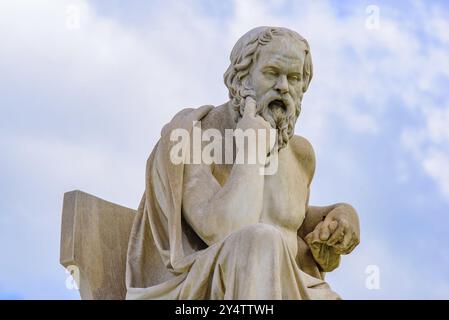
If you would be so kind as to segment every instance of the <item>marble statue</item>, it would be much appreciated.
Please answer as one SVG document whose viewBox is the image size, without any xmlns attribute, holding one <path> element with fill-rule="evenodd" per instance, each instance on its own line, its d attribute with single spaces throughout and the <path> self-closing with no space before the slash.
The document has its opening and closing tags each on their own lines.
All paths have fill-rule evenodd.
<svg viewBox="0 0 449 320">
<path fill-rule="evenodd" d="M 160 139 L 148 159 L 146 169 L 146 187 L 130 234 L 126 270 L 126 299 L 341 299 L 324 280 L 324 274 L 338 268 L 341 256 L 350 253 L 359 243 L 359 216 L 350 204 L 340 203 L 321 207 L 309 205 L 310 188 L 315 169 L 315 155 L 311 144 L 303 137 L 294 134 L 294 127 L 300 113 L 303 95 L 307 90 L 313 75 L 312 58 L 308 42 L 295 31 L 278 27 L 258 27 L 244 34 L 234 46 L 230 56 L 231 63 L 224 75 L 224 81 L 229 91 L 230 100 L 219 106 L 204 106 L 180 111 L 162 130 Z M 250 130 L 263 134 L 238 145 L 231 137 L 231 144 L 223 144 L 222 150 L 215 150 L 211 161 L 173 161 L 173 148 L 179 148 L 179 140 L 173 139 L 173 132 L 181 129 L 190 136 L 199 125 L 202 131 L 213 129 L 215 142 L 223 142 L 229 130 L 244 132 Z M 256 145 L 259 156 L 256 161 L 235 161 Z M 188 159 L 195 151 L 189 137 L 182 146 L 188 151 L 183 157 Z M 275 172 L 263 175 L 260 169 L 266 167 L 274 160 L 277 164 Z M 202 139 L 200 143 L 204 149 L 211 140 Z M 222 159 L 230 155 L 231 162 Z"/>
</svg>

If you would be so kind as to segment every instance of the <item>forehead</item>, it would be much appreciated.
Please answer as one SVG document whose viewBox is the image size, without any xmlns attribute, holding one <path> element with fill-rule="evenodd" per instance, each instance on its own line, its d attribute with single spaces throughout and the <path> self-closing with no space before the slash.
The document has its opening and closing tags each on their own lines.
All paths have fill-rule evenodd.
<svg viewBox="0 0 449 320">
<path fill-rule="evenodd" d="M 278 65 L 284 67 L 296 67 L 301 68 L 303 64 L 305 56 L 305 51 L 306 47 L 304 43 L 300 41 L 289 36 L 283 36 L 281 37 L 274 37 L 272 41 L 265 45 L 261 46 L 258 57 L 257 62 L 261 65 Z"/>
</svg>

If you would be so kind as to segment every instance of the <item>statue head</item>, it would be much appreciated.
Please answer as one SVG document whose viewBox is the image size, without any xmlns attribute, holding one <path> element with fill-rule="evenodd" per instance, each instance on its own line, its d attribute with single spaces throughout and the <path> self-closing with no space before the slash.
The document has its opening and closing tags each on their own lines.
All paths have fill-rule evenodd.
<svg viewBox="0 0 449 320">
<path fill-rule="evenodd" d="M 278 130 L 278 147 L 283 148 L 294 133 L 294 127 L 301 110 L 301 104 L 302 98 L 310 83 L 313 73 L 312 63 L 309 45 L 305 39 L 297 33 L 289 29 L 278 27 L 259 27 L 249 31 L 238 40 L 233 49 L 230 56 L 231 63 L 224 75 L 224 80 L 229 92 L 230 102 L 237 115 L 237 119 L 243 115 L 246 97 L 252 97 L 257 103 L 257 113 L 270 123 L 272 127 Z"/>
</svg>

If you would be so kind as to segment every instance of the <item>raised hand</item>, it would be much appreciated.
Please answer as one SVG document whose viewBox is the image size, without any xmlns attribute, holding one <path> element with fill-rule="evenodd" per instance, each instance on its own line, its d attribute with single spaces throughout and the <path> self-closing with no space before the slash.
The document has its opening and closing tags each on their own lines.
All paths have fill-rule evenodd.
<svg viewBox="0 0 449 320">
<path fill-rule="evenodd" d="M 249 129 L 254 130 L 256 141 L 250 141 L 250 143 L 256 143 L 257 146 L 260 146 L 259 142 L 259 138 L 263 137 L 266 140 L 262 141 L 267 155 L 273 148 L 277 140 L 276 134 L 277 131 L 271 127 L 271 125 L 262 117 L 256 113 L 257 108 L 255 100 L 251 97 L 247 97 L 245 101 L 245 105 L 244 112 L 242 117 L 237 124 L 236 128 L 245 131 Z M 265 132 L 264 136 L 258 135 L 261 131 Z M 270 140 L 270 131 L 272 136 Z"/>
</svg>

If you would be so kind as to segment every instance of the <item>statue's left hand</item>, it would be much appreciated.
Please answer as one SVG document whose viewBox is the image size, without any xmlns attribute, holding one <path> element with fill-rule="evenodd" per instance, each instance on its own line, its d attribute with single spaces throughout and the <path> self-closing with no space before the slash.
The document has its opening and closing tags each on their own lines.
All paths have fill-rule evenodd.
<svg viewBox="0 0 449 320">
<path fill-rule="evenodd" d="M 347 204 L 338 204 L 334 209 L 327 214 L 323 222 L 319 227 L 319 238 L 329 246 L 334 248 L 337 254 L 348 254 L 360 243 L 360 233 L 359 220 L 356 212 L 354 208 Z"/>
<path fill-rule="evenodd" d="M 306 236 L 305 239 L 309 246 L 315 260 L 320 266 L 323 271 L 328 272 L 337 268 L 340 262 L 340 255 L 350 253 L 359 243 L 360 231 L 358 217 L 356 212 L 350 205 L 344 204 L 336 204 L 326 216 L 325 219 L 316 225 L 315 229 Z"/>
<path fill-rule="evenodd" d="M 323 221 L 316 226 L 317 227 L 304 238 L 307 243 L 315 260 L 320 267 L 323 272 L 329 272 L 333 270 L 339 266 L 340 262 L 340 254 L 336 253 L 335 248 L 326 244 L 326 241 L 322 241 L 320 238 L 320 231 L 323 224 Z M 332 228 L 336 227 L 336 223 L 332 223 L 330 227 Z"/>
</svg>

